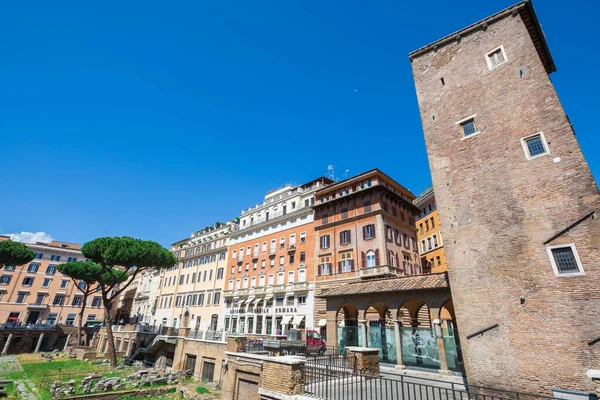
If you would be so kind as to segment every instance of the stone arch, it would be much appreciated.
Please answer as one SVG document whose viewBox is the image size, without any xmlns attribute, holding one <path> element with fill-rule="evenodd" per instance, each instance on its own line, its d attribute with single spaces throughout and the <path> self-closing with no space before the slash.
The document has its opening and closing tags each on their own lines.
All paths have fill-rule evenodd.
<svg viewBox="0 0 600 400">
<path fill-rule="evenodd" d="M 359 312 L 356 306 L 352 304 L 347 303 L 339 308 L 336 314 L 336 326 L 358 326 Z"/>
<path fill-rule="evenodd" d="M 448 299 L 440 308 L 439 315 L 439 319 L 444 320 L 450 320 L 454 321 L 456 318 L 452 299 Z"/>
<path fill-rule="evenodd" d="M 413 326 L 417 326 L 418 317 L 418 313 L 424 304 L 422 301 L 414 299 L 409 299 L 404 302 L 398 309 L 397 319 L 402 320 L 403 326 L 408 327 Z"/>
<path fill-rule="evenodd" d="M 363 319 L 368 320 L 385 320 L 386 310 L 387 312 L 388 308 L 386 304 L 382 302 L 373 302 L 368 305 L 365 310 L 363 314 Z"/>
</svg>

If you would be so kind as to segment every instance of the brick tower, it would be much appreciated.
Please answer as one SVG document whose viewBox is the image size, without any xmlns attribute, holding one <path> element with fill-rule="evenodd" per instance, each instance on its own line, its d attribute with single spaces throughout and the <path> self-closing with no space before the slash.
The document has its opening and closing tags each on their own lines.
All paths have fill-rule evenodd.
<svg viewBox="0 0 600 400">
<path fill-rule="evenodd" d="M 600 341 L 593 343 L 600 335 L 600 227 L 598 219 L 600 200 L 598 189 L 549 77 L 555 66 L 531 3 L 523 1 L 411 53 L 411 61 L 447 257 L 449 276 L 467 375 L 468 383 L 548 394 L 553 388 L 586 392 L 594 389 L 586 372 L 600 368 Z"/>
</svg>

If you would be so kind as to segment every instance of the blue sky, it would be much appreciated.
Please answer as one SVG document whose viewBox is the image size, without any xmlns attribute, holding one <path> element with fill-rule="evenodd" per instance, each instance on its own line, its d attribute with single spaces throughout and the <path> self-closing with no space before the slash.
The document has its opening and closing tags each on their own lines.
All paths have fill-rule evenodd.
<svg viewBox="0 0 600 400">
<path fill-rule="evenodd" d="M 326 173 L 327 164 L 334 164 L 338 178 L 348 169 L 352 175 L 377 166 L 416 194 L 431 183 L 414 87 L 407 53 L 514 3 L 514 0 L 480 0 L 409 2 L 383 0 L 375 2 L 353 1 L 196 1 L 172 3 L 156 2 L 16 2 L 3 4 L 0 13 L 0 86 L 0 132 L 3 173 L 0 182 L 0 234 L 19 232 L 45 232 L 56 239 L 81 243 L 99 236 L 128 235 L 170 244 L 215 221 L 234 218 L 240 211 L 261 201 L 266 191 L 287 182 L 303 183 Z M 598 37 L 596 17 L 600 11 L 600 2 L 540 0 L 534 3 L 559 71 L 551 76 L 594 173 L 600 174 L 599 137 L 596 133 L 599 52 L 594 51 Z"/>
</svg>

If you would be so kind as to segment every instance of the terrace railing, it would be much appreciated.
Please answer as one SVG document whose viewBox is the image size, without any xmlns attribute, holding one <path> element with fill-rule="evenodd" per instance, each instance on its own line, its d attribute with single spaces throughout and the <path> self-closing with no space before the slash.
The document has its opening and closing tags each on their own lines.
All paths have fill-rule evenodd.
<svg viewBox="0 0 600 400">
<path fill-rule="evenodd" d="M 352 370 L 334 365 L 309 362 L 308 358 L 303 368 L 305 387 L 305 395 L 319 399 L 336 400 L 551 400 L 555 397 L 467 385 L 402 375 L 392 378 L 372 375 L 356 369 Z"/>
<path fill-rule="evenodd" d="M 23 324 L 9 323 L 5 323 L 0 325 L 0 329 L 9 330 L 9 329 L 16 330 L 55 330 L 58 326 L 54 324 Z"/>
</svg>

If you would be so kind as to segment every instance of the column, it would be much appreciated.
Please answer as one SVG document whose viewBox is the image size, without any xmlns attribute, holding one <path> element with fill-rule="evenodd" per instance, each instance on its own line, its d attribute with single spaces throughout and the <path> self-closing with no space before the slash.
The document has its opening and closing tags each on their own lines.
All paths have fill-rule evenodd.
<svg viewBox="0 0 600 400">
<path fill-rule="evenodd" d="M 133 347 L 134 341 L 133 339 L 129 339 L 131 340 L 129 341 L 125 356 L 128 357 L 131 355 L 131 351 Z"/>
<path fill-rule="evenodd" d="M 277 331 L 276 315 L 272 315 L 271 318 L 271 333 L 269 333 L 273 336 L 276 335 Z"/>
<path fill-rule="evenodd" d="M 66 340 L 65 344 L 62 350 L 63 351 L 65 351 L 69 344 L 71 336 L 71 334 L 69 333 Z"/>
<path fill-rule="evenodd" d="M 44 333 L 41 333 L 36 346 L 34 353 L 39 353 L 42 343 L 43 340 L 45 335 Z"/>
<path fill-rule="evenodd" d="M 403 369 L 407 368 L 403 365 L 402 352 L 402 333 L 401 329 L 402 327 L 402 323 L 399 319 L 398 321 L 395 321 L 395 331 L 396 351 L 397 363 L 395 368 L 399 369 Z"/>
<path fill-rule="evenodd" d="M 365 348 L 369 347 L 368 346 L 368 342 L 367 338 L 368 332 L 367 320 L 359 320 L 360 325 L 362 333 L 362 337 L 361 346 Z"/>
<path fill-rule="evenodd" d="M 337 347 L 339 346 L 338 339 L 337 313 L 337 310 L 327 310 L 326 317 L 327 324 L 326 325 L 326 332 L 327 344 L 328 346 Z"/>
<path fill-rule="evenodd" d="M 440 362 L 440 374 L 449 375 L 450 373 L 448 366 L 445 349 L 445 345 L 443 337 L 443 334 L 441 326 L 441 322 L 438 318 L 432 321 L 437 341 L 437 344 Z"/>
<path fill-rule="evenodd" d="M 4 355 L 6 355 L 8 351 L 8 349 L 10 345 L 10 343 L 13 337 L 13 334 L 9 334 L 8 338 L 5 344 L 1 354 Z"/>
<path fill-rule="evenodd" d="M 262 326 L 260 334 L 265 335 L 267 334 L 266 329 L 266 324 L 267 318 L 266 320 L 266 315 L 263 315 L 261 316 L 262 320 Z"/>
</svg>

